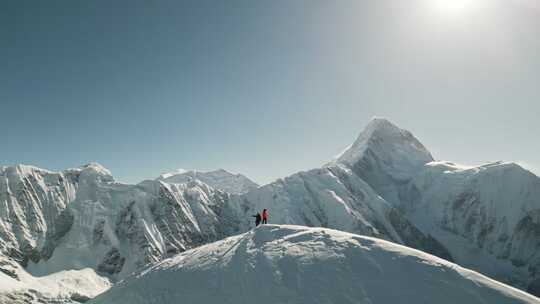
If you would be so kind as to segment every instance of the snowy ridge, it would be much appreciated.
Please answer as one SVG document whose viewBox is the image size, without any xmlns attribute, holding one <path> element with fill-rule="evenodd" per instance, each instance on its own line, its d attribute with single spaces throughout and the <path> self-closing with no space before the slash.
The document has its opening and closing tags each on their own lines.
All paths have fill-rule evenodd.
<svg viewBox="0 0 540 304">
<path fill-rule="evenodd" d="M 171 172 L 167 172 L 160 174 L 160 176 L 156 179 L 160 180 L 163 180 L 169 178 L 169 177 L 181 174 L 188 172 L 189 171 L 181 168 L 180 168 L 176 170 Z"/>
<path fill-rule="evenodd" d="M 265 208 L 269 209 L 272 223 L 306 225 L 304 226 L 326 227 L 380 238 L 421 249 L 450 260 L 453 259 L 445 248 L 428 234 L 424 234 L 413 225 L 395 208 L 383 199 L 366 183 L 345 166 L 339 165 L 334 165 L 295 174 L 267 185 L 258 188 L 241 196 L 232 196 L 230 204 L 234 209 L 238 219 L 249 219 L 251 215 Z M 253 226 L 250 222 L 240 221 L 240 231 L 247 231 Z"/>
<path fill-rule="evenodd" d="M 264 225 L 247 233 L 191 250 L 161 262 L 117 285 L 91 302 L 95 304 L 106 303 L 173 303 L 177 302 L 196 303 L 252 303 L 254 298 L 259 303 L 422 303 L 427 301 L 431 303 L 540 303 L 540 299 L 444 260 L 416 250 L 381 240 L 328 229 L 290 226 Z"/>
<path fill-rule="evenodd" d="M 207 172 L 193 171 L 187 171 L 179 168 L 176 172 L 166 173 L 159 175 L 161 176 L 157 178 L 168 183 L 185 183 L 195 179 L 203 182 L 216 189 L 224 191 L 233 194 L 241 194 L 257 188 L 258 185 L 242 174 L 234 174 L 222 169 Z"/>
</svg>

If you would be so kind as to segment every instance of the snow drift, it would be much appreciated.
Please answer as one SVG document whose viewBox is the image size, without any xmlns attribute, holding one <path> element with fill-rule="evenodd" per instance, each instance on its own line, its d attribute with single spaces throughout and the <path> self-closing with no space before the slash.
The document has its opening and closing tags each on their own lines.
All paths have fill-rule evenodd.
<svg viewBox="0 0 540 304">
<path fill-rule="evenodd" d="M 329 229 L 294 226 L 263 225 L 249 232 L 191 250 L 168 259 L 122 282 L 90 303 L 107 303 L 149 304 L 154 303 L 326 303 L 440 303 L 540 303 L 538 298 L 436 257 L 413 249 L 378 239 L 351 234 Z"/>
<path fill-rule="evenodd" d="M 107 290 L 111 284 L 108 280 L 96 274 L 94 270 L 89 268 L 78 270 L 67 270 L 41 277 L 35 277 L 26 272 L 18 263 L 10 259 L 0 255 L 0 303 L 12 304 L 21 303 L 77 303 L 86 301 Z"/>
</svg>

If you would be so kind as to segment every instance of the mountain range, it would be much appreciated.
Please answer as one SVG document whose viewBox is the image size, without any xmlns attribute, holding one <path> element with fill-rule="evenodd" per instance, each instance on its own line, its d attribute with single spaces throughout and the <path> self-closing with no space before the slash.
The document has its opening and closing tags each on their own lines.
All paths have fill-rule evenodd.
<svg viewBox="0 0 540 304">
<path fill-rule="evenodd" d="M 384 240 L 423 251 L 540 296 L 540 178 L 514 163 L 500 162 L 471 167 L 435 160 L 424 145 L 408 131 L 401 129 L 386 119 L 372 119 L 352 145 L 337 158 L 318 168 L 297 173 L 261 187 L 242 175 L 220 170 L 208 172 L 174 172 L 134 185 L 119 183 L 105 167 L 95 163 L 59 172 L 53 172 L 35 167 L 22 165 L 0 168 L 0 253 L 7 262 L 0 264 L 0 275 L 14 273 L 10 269 L 17 265 L 30 276 L 49 276 L 69 270 L 85 271 L 107 279 L 113 284 L 166 259 L 170 259 L 191 249 L 249 231 L 254 227 L 252 215 L 264 208 L 270 209 L 270 223 L 329 228 Z M 76 292 L 61 296 L 70 302 L 73 294 L 84 294 Z"/>
</svg>

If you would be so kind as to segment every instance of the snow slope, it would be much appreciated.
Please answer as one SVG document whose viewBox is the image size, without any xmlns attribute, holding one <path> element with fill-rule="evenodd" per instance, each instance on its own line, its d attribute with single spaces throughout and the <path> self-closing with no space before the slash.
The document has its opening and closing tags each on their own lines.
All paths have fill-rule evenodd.
<svg viewBox="0 0 540 304">
<path fill-rule="evenodd" d="M 532 293 L 539 294 L 540 290 L 537 286 L 540 282 L 540 230 L 540 179 L 528 171 L 513 163 L 498 162 L 470 168 L 463 168 L 447 163 L 436 162 L 428 163 L 425 167 L 403 192 L 402 209 L 406 211 L 406 216 L 424 231 L 428 231 L 443 243 L 448 243 L 447 248 L 452 252 L 458 262 L 506 282 L 526 288 Z M 463 254 L 464 244 L 472 245 L 477 249 L 474 254 Z M 455 242 L 458 238 L 462 242 Z"/>
<path fill-rule="evenodd" d="M 395 208 L 383 199 L 366 183 L 345 166 L 335 165 L 298 173 L 259 188 L 240 196 L 232 196 L 228 205 L 233 209 L 232 213 L 238 218 L 247 220 L 239 220 L 239 231 L 246 231 L 253 227 L 251 215 L 266 208 L 270 211 L 270 223 L 291 224 L 320 227 L 326 227 L 381 238 L 420 249 L 450 260 L 451 256 L 445 248 L 427 234 L 423 233 L 415 227 Z"/>
<path fill-rule="evenodd" d="M 369 303 L 472 303 L 540 303 L 540 299 L 434 256 L 406 247 L 381 240 L 322 228 L 311 228 L 295 226 L 264 225 L 249 232 L 191 250 L 161 262 L 115 286 L 90 302 L 95 304 L 106 303 L 146 303 L 235 303 L 352 303 L 356 304 Z"/>
<path fill-rule="evenodd" d="M 242 174 L 234 174 L 222 169 L 207 172 L 193 171 L 186 171 L 181 169 L 176 172 L 162 174 L 158 179 L 165 182 L 178 184 L 182 183 L 186 183 L 192 180 L 199 180 L 215 189 L 224 191 L 233 194 L 241 194 L 257 188 L 258 185 Z"/>
<path fill-rule="evenodd" d="M 6 257 L 0 256 L 0 303 L 20 303 L 39 303 L 75 303 L 92 298 L 110 288 L 110 282 L 106 279 L 99 276 L 92 269 L 72 270 L 68 270 L 42 277 L 35 277 L 29 274 L 16 262 Z"/>
</svg>

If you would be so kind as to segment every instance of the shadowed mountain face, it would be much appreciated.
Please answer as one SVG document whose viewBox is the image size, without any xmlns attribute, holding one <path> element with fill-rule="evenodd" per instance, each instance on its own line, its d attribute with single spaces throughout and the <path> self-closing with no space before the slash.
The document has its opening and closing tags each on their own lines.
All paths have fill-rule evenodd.
<svg viewBox="0 0 540 304">
<path fill-rule="evenodd" d="M 384 119 L 374 119 L 351 146 L 337 160 L 320 168 L 298 173 L 260 187 L 240 175 L 234 175 L 222 170 L 207 173 L 191 172 L 162 176 L 157 180 L 130 185 L 115 182 L 110 172 L 96 163 L 58 173 L 28 166 L 0 167 L 0 238 L 2 254 L 15 258 L 32 274 L 44 275 L 67 269 L 91 268 L 113 280 L 120 279 L 145 266 L 189 249 L 249 230 L 254 227 L 252 215 L 264 208 L 269 208 L 271 223 L 326 227 L 384 239 L 425 251 L 487 274 L 495 278 L 533 292 L 537 291 L 540 262 L 536 246 L 540 243 L 539 225 L 540 195 L 539 178 L 513 164 L 497 163 L 474 168 L 465 168 L 449 163 L 435 162 L 427 149 L 409 132 L 401 129 Z"/>
</svg>

